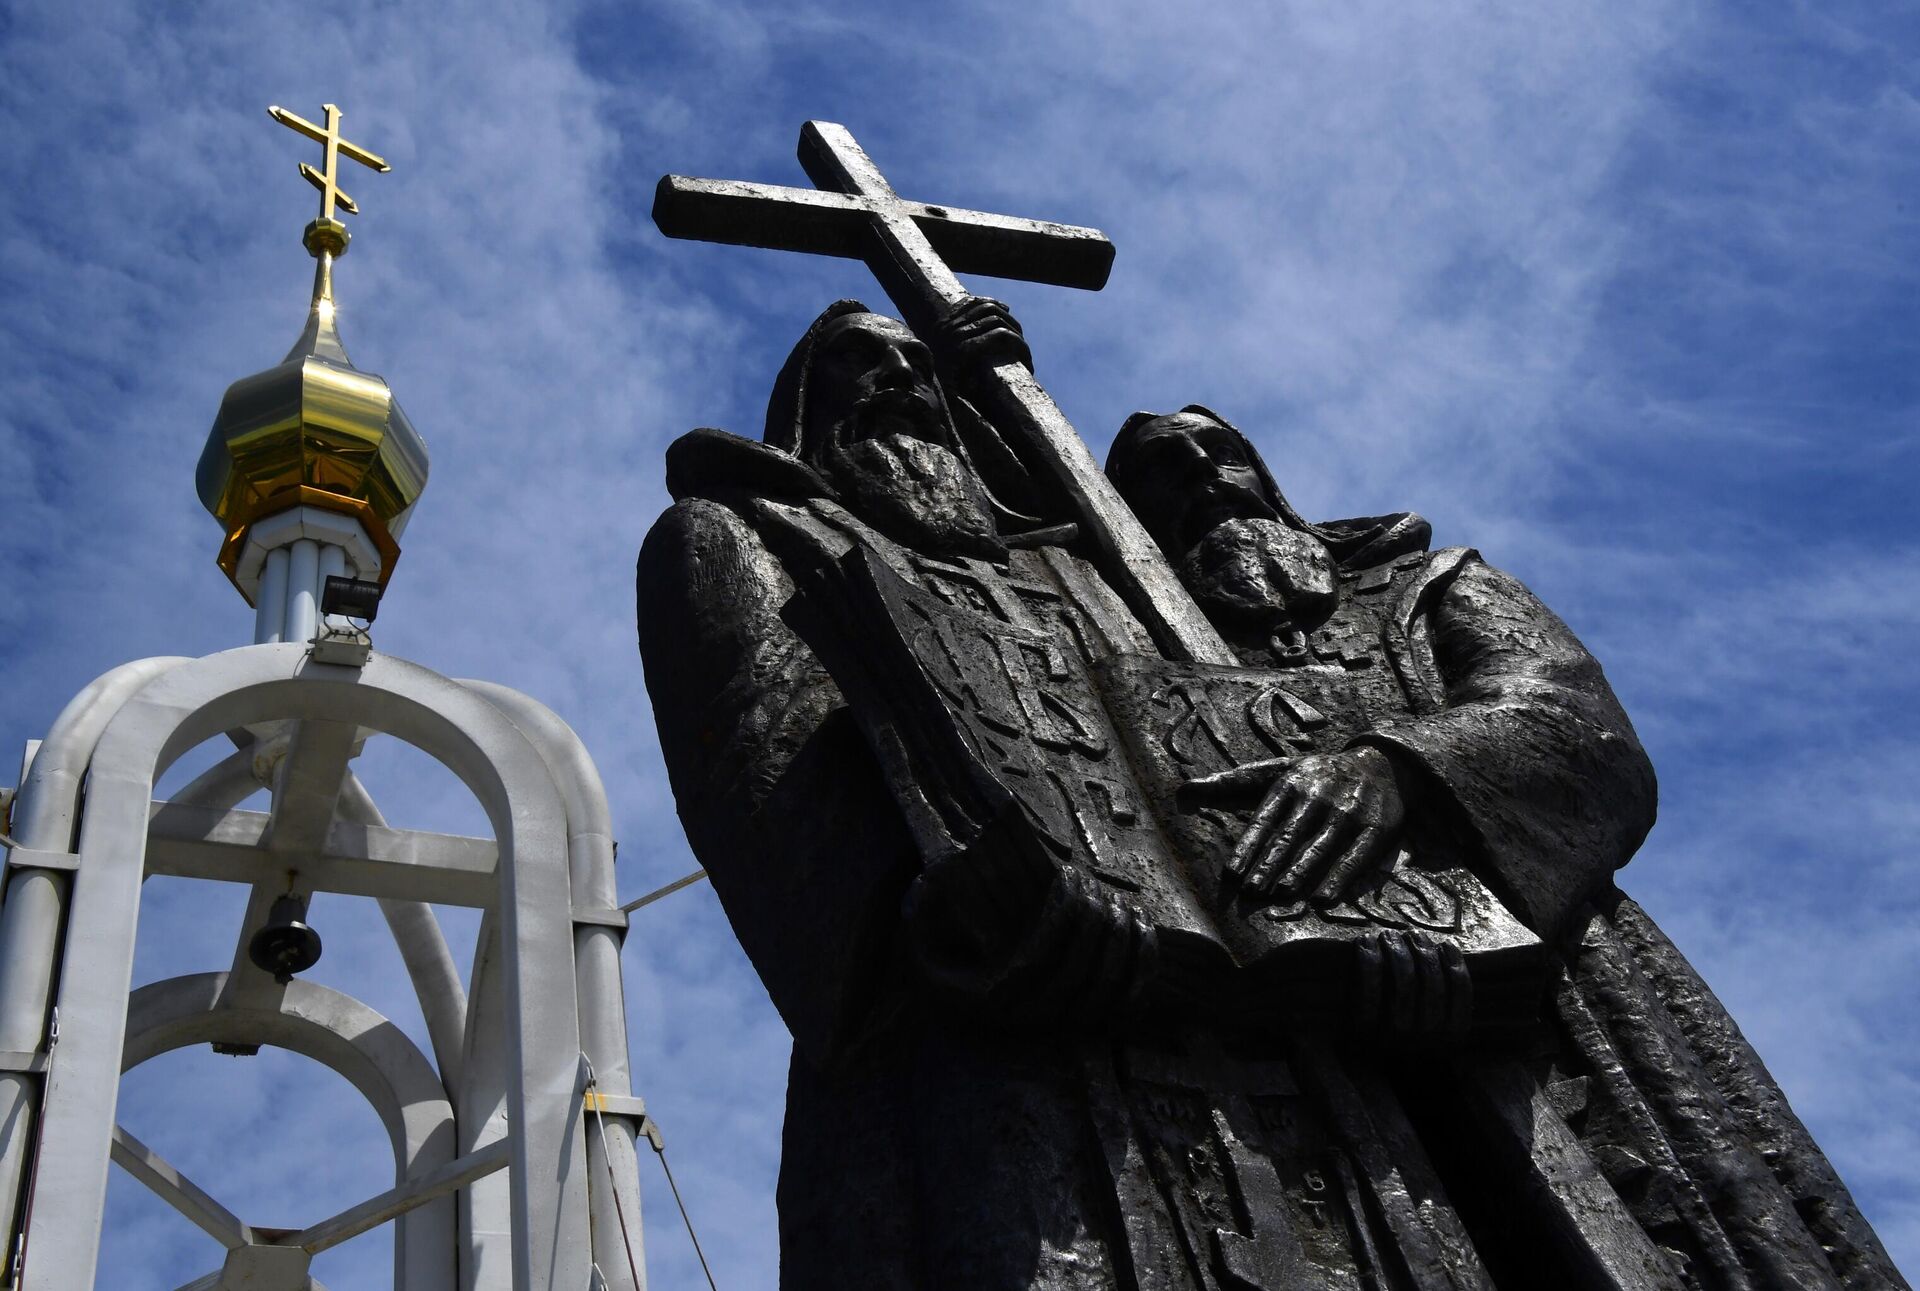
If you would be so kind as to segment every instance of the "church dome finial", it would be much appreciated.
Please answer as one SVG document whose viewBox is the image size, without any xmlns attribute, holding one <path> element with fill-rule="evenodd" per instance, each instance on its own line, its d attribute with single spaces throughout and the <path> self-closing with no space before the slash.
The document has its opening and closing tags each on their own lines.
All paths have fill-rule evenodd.
<svg viewBox="0 0 1920 1291">
<path fill-rule="evenodd" d="M 428 480 L 427 448 L 383 379 L 354 368 L 338 335 L 332 263 L 348 249 L 349 233 L 334 212 L 358 213 L 357 204 L 337 186 L 337 160 L 342 155 L 382 172 L 391 169 L 383 159 L 340 137 L 340 109 L 327 103 L 323 127 L 277 107 L 268 108 L 274 119 L 324 145 L 324 169 L 301 163 L 299 172 L 321 192 L 321 214 L 305 228 L 302 241 L 317 263 L 306 327 L 279 365 L 236 382 L 227 391 L 195 472 L 198 495 L 226 533 L 218 562 L 250 602 L 258 605 L 263 575 L 280 531 L 303 535 L 302 524 L 279 521 L 284 512 L 332 512 L 349 533 L 357 526 L 361 540 L 341 543 L 349 572 L 385 584 L 399 555 L 398 538 Z M 322 518 L 304 529 L 327 529 Z"/>
</svg>

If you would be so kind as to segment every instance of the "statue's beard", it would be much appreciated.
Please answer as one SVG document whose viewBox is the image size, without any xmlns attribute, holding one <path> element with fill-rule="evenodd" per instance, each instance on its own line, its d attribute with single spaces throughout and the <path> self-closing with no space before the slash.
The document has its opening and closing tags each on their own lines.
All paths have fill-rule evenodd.
<svg viewBox="0 0 1920 1291">
<path fill-rule="evenodd" d="M 994 558 L 1004 554 L 984 486 L 968 466 L 948 448 L 912 435 L 892 434 L 835 444 L 826 451 L 822 465 L 854 514 L 894 540 L 931 554 L 959 553 Z"/>
<path fill-rule="evenodd" d="M 1310 627 L 1322 622 L 1336 605 L 1335 567 L 1329 550 L 1319 539 L 1273 519 L 1233 519 L 1215 526 L 1193 546 L 1180 565 L 1181 579 L 1210 616 L 1269 631 L 1282 626 Z"/>
<path fill-rule="evenodd" d="M 832 429 L 831 442 L 842 445 L 852 445 L 863 441 L 891 436 L 908 436 L 936 443 L 940 441 L 945 419 L 941 408 L 922 390 L 890 387 L 875 391 L 857 401 Z"/>
</svg>

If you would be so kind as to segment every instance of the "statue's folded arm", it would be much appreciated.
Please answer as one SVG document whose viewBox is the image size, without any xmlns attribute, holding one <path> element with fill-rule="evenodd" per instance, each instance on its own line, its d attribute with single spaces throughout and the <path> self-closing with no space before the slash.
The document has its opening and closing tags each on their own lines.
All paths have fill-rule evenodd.
<svg viewBox="0 0 1920 1291">
<path fill-rule="evenodd" d="M 648 534 L 638 562 L 639 644 L 667 768 L 683 823 L 739 937 L 804 1055 L 819 1065 L 836 1061 L 887 1013 L 900 902 L 917 867 L 909 838 L 836 688 L 778 614 L 793 584 L 742 517 L 717 502 L 689 498 L 670 507 Z"/>
<path fill-rule="evenodd" d="M 1417 776 L 1465 826 L 1503 895 L 1534 930 L 1549 937 L 1631 857 L 1653 823 L 1656 795 L 1655 775 L 1628 718 L 1609 687 L 1599 664 L 1559 618 L 1514 578 L 1476 559 L 1467 561 L 1438 600 L 1428 624 L 1433 655 L 1447 694 L 1439 710 L 1382 727 L 1363 739 L 1418 769 Z"/>
</svg>

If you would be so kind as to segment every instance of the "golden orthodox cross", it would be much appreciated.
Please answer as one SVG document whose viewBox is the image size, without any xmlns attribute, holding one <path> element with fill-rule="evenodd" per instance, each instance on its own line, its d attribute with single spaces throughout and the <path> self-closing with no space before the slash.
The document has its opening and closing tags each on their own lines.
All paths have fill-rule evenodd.
<svg viewBox="0 0 1920 1291">
<path fill-rule="evenodd" d="M 923 335 L 968 295 L 957 271 L 1098 290 L 1105 282 L 1114 257 L 1114 246 L 1098 230 L 921 203 L 901 198 L 843 125 L 809 120 L 802 128 L 798 159 L 817 189 L 667 175 L 659 182 L 651 215 L 666 236 L 863 259 L 910 326 Z M 996 424 L 1025 438 L 1039 463 L 1077 504 L 1082 531 L 1100 554 L 1103 572 L 1172 658 L 1232 664 L 1236 660 L 1180 584 L 1160 550 L 1106 479 L 1079 436 L 1024 364 L 1014 360 L 995 367 L 984 393 Z"/>
<path fill-rule="evenodd" d="M 344 156 L 383 174 L 392 169 L 384 159 L 341 137 L 340 126 L 343 115 L 335 104 L 323 104 L 325 127 L 319 126 L 278 106 L 269 106 L 268 111 L 274 120 L 322 144 L 324 151 L 324 168 L 318 169 L 305 162 L 299 163 L 300 174 L 321 193 L 320 221 L 332 222 L 336 204 L 347 213 L 358 214 L 358 207 L 348 194 L 338 187 L 337 164 L 339 157 Z"/>
</svg>

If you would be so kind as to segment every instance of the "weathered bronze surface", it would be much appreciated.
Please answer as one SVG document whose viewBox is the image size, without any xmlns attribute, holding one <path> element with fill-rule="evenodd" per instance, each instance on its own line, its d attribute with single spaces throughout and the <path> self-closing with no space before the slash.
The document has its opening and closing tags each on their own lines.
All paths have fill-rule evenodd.
<svg viewBox="0 0 1920 1291">
<path fill-rule="evenodd" d="M 1204 661 L 1224 652 L 1215 633 L 1192 608 L 1130 510 L 1118 501 L 1087 448 L 1030 371 L 1030 354 L 1018 344 L 982 350 L 1000 361 L 970 365 L 961 398 L 977 405 L 1014 441 L 1007 446 L 1019 459 L 1009 488 L 1050 490 L 1059 509 L 1081 525 L 1082 539 L 1098 548 L 1109 581 L 1160 641 L 1178 657 Z M 910 325 L 931 333 L 964 316 L 972 299 L 908 203 L 897 196 L 877 166 L 842 125 L 806 122 L 799 140 L 799 160 L 816 185 L 857 198 L 865 228 L 861 255 Z M 1098 287 L 1106 275 L 1084 279 L 1060 272 L 1058 266 L 1088 259 L 1088 246 L 1111 247 L 1099 233 L 1078 227 L 994 217 L 996 224 L 979 223 L 980 236 L 965 243 L 973 273 Z M 752 238 L 742 239 L 732 221 L 714 229 L 694 223 L 679 194 L 690 185 L 713 183 L 665 177 L 656 195 L 655 220 L 672 236 L 705 237 L 799 251 L 821 250 L 813 231 L 817 213 L 800 190 L 763 189 L 751 205 L 758 214 Z"/>
<path fill-rule="evenodd" d="M 1204 407 L 1127 423 L 1090 506 L 1045 409 L 995 395 L 1032 381 L 1019 325 L 996 303 L 963 296 L 930 318 L 924 293 L 912 327 L 841 301 L 809 326 L 776 381 L 761 442 L 696 429 L 667 451 L 671 506 L 642 547 L 637 582 L 641 659 L 683 825 L 795 1042 L 780 1189 L 783 1286 L 1274 1291 L 1285 1289 L 1904 1287 L 1843 1187 L 1713 995 L 1613 880 L 1653 823 L 1654 774 L 1599 665 L 1551 610 L 1468 548 L 1430 549 L 1430 526 L 1410 513 L 1310 525 L 1293 510 L 1245 435 Z M 1140 542 L 1115 542 L 1115 506 Z"/>
</svg>

